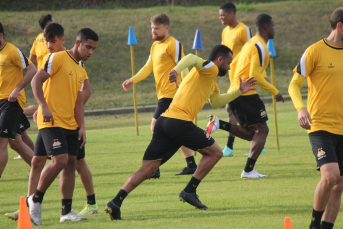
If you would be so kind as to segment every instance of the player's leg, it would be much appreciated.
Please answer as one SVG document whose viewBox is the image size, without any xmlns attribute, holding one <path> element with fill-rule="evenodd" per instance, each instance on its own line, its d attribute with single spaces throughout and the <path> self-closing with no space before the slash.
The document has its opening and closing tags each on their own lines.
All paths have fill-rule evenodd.
<svg viewBox="0 0 343 229">
<path fill-rule="evenodd" d="M 337 135 L 324 131 L 316 131 L 309 134 L 309 138 L 311 143 L 313 153 L 316 158 L 317 165 L 317 169 L 321 168 L 320 169 L 321 174 L 321 178 L 315 190 L 313 208 L 311 220 L 310 228 L 320 228 L 321 221 L 324 211 L 328 210 L 328 213 L 332 213 L 331 217 L 327 214 L 325 214 L 325 221 L 327 220 L 328 223 L 335 223 L 330 221 L 337 216 L 335 216 L 336 209 L 337 207 L 334 202 L 340 200 L 338 199 L 334 200 L 341 191 L 342 180 L 340 168 L 341 170 L 341 166 L 337 163 L 342 163 L 342 142 L 341 144 L 342 139 Z M 331 194 L 333 195 L 331 200 Z M 334 187 L 336 188 L 334 191 Z"/>
<path fill-rule="evenodd" d="M 182 175 L 189 175 L 194 174 L 197 168 L 197 165 L 194 156 L 194 152 L 193 150 L 183 146 L 182 145 L 180 149 L 184 156 L 187 164 L 187 167 L 183 168 L 183 169 L 180 173 L 176 174 L 175 175 L 175 176 Z"/>
<path fill-rule="evenodd" d="M 84 216 L 86 215 L 98 213 L 98 207 L 95 199 L 95 195 L 92 176 L 91 172 L 86 162 L 85 157 L 85 147 L 84 147 L 78 151 L 77 162 L 76 169 L 79 175 L 84 188 L 86 192 L 87 199 L 87 203 L 82 211 L 77 214 L 80 216 Z"/>
<path fill-rule="evenodd" d="M 66 165 L 63 169 L 60 174 L 60 178 L 59 182 L 62 199 L 62 211 L 60 219 L 60 222 L 73 221 L 87 220 L 87 218 L 81 217 L 76 214 L 72 211 L 72 201 L 75 184 L 75 174 L 77 161 L 76 157 L 77 157 L 79 151 L 80 143 L 78 139 L 79 134 L 78 133 L 78 129 L 74 130 L 68 130 L 64 129 L 64 131 L 66 138 L 68 149 L 68 161 Z"/>
<path fill-rule="evenodd" d="M 34 144 L 30 137 L 28 136 L 26 131 L 22 132 L 21 133 L 21 137 L 23 142 L 33 151 L 34 149 Z"/>
<path fill-rule="evenodd" d="M 28 145 L 24 143 L 20 135 L 17 135 L 15 139 L 9 141 L 10 148 L 16 151 L 26 163 L 30 166 L 31 166 L 31 162 L 33 155 L 33 151 Z"/>
<path fill-rule="evenodd" d="M 226 144 L 224 149 L 223 150 L 223 156 L 225 157 L 229 157 L 234 156 L 233 145 L 235 139 L 235 135 L 231 133 L 229 133 L 227 144 Z M 236 125 L 237 125 L 237 121 L 234 115 L 233 114 L 232 110 L 230 108 L 229 104 L 226 104 L 226 110 L 228 114 L 228 120 L 231 124 Z"/>
<path fill-rule="evenodd" d="M 8 152 L 7 150 L 8 138 L 6 138 L 0 137 L 0 179 L 1 177 L 3 172 L 6 166 L 8 159 Z"/>
</svg>

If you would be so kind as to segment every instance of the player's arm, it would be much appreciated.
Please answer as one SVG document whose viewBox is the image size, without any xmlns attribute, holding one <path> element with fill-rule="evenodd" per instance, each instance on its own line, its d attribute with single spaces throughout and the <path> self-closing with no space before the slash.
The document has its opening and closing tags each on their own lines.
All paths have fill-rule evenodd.
<svg viewBox="0 0 343 229">
<path fill-rule="evenodd" d="M 37 72 L 37 70 L 35 66 L 31 63 L 25 68 L 24 69 L 26 72 L 22 80 L 21 81 L 15 88 L 11 93 L 8 99 L 9 102 L 15 102 L 17 99 L 21 90 L 27 85 L 30 83 L 33 77 Z"/>
<path fill-rule="evenodd" d="M 89 99 L 92 93 L 91 88 L 91 86 L 88 79 L 87 79 L 83 82 L 84 84 L 82 93 L 83 95 L 83 105 L 85 105 Z"/>
<path fill-rule="evenodd" d="M 80 147 L 81 148 L 83 148 L 86 143 L 86 134 L 84 116 L 84 105 L 83 100 L 84 102 L 82 88 L 81 91 L 78 92 L 77 98 L 74 109 L 75 119 L 78 125 L 79 129 L 79 135 L 78 139 L 80 140 L 82 139 L 83 141 Z M 84 88 L 84 85 L 83 86 Z"/>
<path fill-rule="evenodd" d="M 43 90 L 42 88 L 43 84 L 50 76 L 45 70 L 41 69 L 39 69 L 39 70 L 35 76 L 33 78 L 31 82 L 31 85 L 34 96 L 36 100 L 41 107 L 42 116 L 43 118 L 43 122 L 52 122 L 52 125 L 54 125 L 54 121 L 52 113 L 49 109 L 45 99 L 44 96 Z"/>
<path fill-rule="evenodd" d="M 37 66 L 37 58 L 35 54 L 34 56 L 31 52 L 29 58 L 31 60 L 33 64 Z"/>
<path fill-rule="evenodd" d="M 228 92 L 229 93 L 220 94 L 219 89 L 219 88 L 210 96 L 209 101 L 212 107 L 216 109 L 217 108 L 221 107 L 228 103 L 229 103 L 241 95 L 251 90 L 256 90 L 256 88 L 251 86 L 256 85 L 256 80 L 254 80 L 254 77 L 250 77 L 245 81 L 243 83 L 241 77 L 239 77 L 240 81 L 239 87 L 235 89 Z"/>
<path fill-rule="evenodd" d="M 153 70 L 153 66 L 152 62 L 149 58 L 145 65 L 144 65 L 136 75 L 129 79 L 124 81 L 122 85 L 125 91 L 134 84 L 135 84 L 143 80 L 149 76 Z"/>
<path fill-rule="evenodd" d="M 193 66 L 197 68 L 197 69 L 201 69 L 203 64 L 203 59 L 197 56 L 192 54 L 188 54 L 188 55 L 181 59 L 175 67 L 170 71 L 169 76 L 169 81 L 175 83 L 177 87 L 177 76 L 183 71 L 187 68 L 188 70 L 188 67 Z"/>
<path fill-rule="evenodd" d="M 293 77 L 289 86 L 288 92 L 298 113 L 298 121 L 301 127 L 305 129 L 310 130 L 311 128 L 312 120 L 303 102 L 302 97 L 300 90 L 301 86 L 302 86 L 306 79 L 305 77 L 296 72 L 293 76 Z"/>
</svg>

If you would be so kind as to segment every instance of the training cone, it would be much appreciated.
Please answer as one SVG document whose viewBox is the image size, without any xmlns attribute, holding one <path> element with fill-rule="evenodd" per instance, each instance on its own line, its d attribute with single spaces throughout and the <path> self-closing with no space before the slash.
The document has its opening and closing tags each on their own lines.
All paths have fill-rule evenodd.
<svg viewBox="0 0 343 229">
<path fill-rule="evenodd" d="M 199 28 L 196 32 L 193 45 L 192 49 L 204 49 L 202 42 L 200 31 Z"/>
<path fill-rule="evenodd" d="M 132 45 L 137 44 L 137 40 L 132 26 L 129 27 L 128 41 L 127 45 Z"/>
<path fill-rule="evenodd" d="M 32 226 L 30 217 L 28 209 L 26 202 L 26 200 L 24 196 L 23 195 L 20 199 L 19 214 L 18 222 L 17 227 L 17 229 L 32 229 Z"/>
<path fill-rule="evenodd" d="M 285 217 L 284 224 L 284 229 L 292 229 L 291 222 L 289 217 Z"/>
</svg>

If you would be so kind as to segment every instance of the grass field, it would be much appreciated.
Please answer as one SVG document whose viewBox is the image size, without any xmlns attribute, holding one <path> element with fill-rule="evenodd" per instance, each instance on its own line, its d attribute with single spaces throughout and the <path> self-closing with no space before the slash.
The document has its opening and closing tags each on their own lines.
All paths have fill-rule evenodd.
<svg viewBox="0 0 343 229">
<path fill-rule="evenodd" d="M 267 174 L 269 178 L 254 180 L 244 180 L 239 177 L 247 158 L 244 154 L 248 152 L 249 143 L 240 139 L 235 139 L 235 156 L 231 158 L 223 158 L 202 182 L 197 190 L 200 200 L 210 208 L 206 211 L 200 211 L 178 200 L 178 195 L 188 182 L 191 176 L 174 177 L 186 164 L 180 151 L 171 160 L 161 167 L 161 178 L 157 180 L 147 180 L 127 197 L 122 206 L 122 213 L 123 221 L 110 221 L 109 216 L 103 210 L 107 202 L 114 197 L 128 176 L 139 168 L 143 154 L 151 139 L 150 124 L 152 113 L 145 113 L 139 114 L 140 129 L 140 136 L 135 136 L 134 118 L 133 114 L 112 116 L 95 116 L 86 118 L 87 132 L 86 158 L 93 174 L 97 202 L 100 209 L 100 214 L 90 216 L 86 222 L 59 223 L 59 218 L 61 211 L 61 203 L 58 182 L 54 182 L 45 195 L 42 210 L 43 224 L 40 228 L 165 228 L 219 228 L 242 229 L 279 229 L 283 228 L 284 217 L 290 217 L 294 229 L 308 228 L 313 200 L 313 193 L 320 176 L 315 170 L 316 165 L 306 132 L 298 126 L 297 115 L 290 101 L 283 104 L 278 103 L 278 113 L 280 144 L 281 150 L 277 153 L 276 148 L 272 107 L 268 104 L 270 134 L 266 143 L 267 154 L 261 156 L 257 163 L 256 168 L 260 173 Z M 1 179 L 0 192 L 0 228 L 16 228 L 16 223 L 5 218 L 4 214 L 18 209 L 20 196 L 26 195 L 28 166 L 22 161 L 12 159 L 17 155 L 10 150 L 8 164 Z M 73 205 L 74 212 L 79 212 L 86 202 L 85 193 L 79 178 L 77 176 Z M 223 108 L 216 110 L 204 110 L 198 116 L 199 127 L 204 127 L 206 123 L 206 115 L 214 113 L 223 118 L 227 117 Z M 227 134 L 218 130 L 213 136 L 221 147 L 225 145 Z M 340 212 L 335 228 L 343 228 L 343 218 Z M 29 132 L 30 136 L 35 139 L 37 131 L 34 123 Z M 196 161 L 201 160 L 198 153 Z"/>
<path fill-rule="evenodd" d="M 93 90 L 93 95 L 87 104 L 85 109 L 106 108 L 133 105 L 132 90 L 125 94 L 121 86 L 123 81 L 131 77 L 130 48 L 126 45 L 129 26 L 133 26 L 138 42 L 134 47 L 135 53 L 135 68 L 136 72 L 144 65 L 148 57 L 152 42 L 151 38 L 150 17 L 158 13 L 167 13 L 171 19 L 170 34 L 178 39 L 184 46 L 185 54 L 195 52 L 191 49 L 196 29 L 200 29 L 204 48 L 200 52 L 200 56 L 206 59 L 212 46 L 221 43 L 221 34 L 223 27 L 220 23 L 218 17 L 219 3 L 218 6 L 175 7 L 171 10 L 168 6 L 133 9 L 90 9 L 47 11 L 0 11 L 0 20 L 4 25 L 6 41 L 16 44 L 28 57 L 33 40 L 41 31 L 37 22 L 40 16 L 47 13 L 51 13 L 56 21 L 64 26 L 66 38 L 65 46 L 70 49 L 74 43 L 76 33 L 80 28 L 87 27 L 92 28 L 99 34 L 100 40 L 94 55 L 85 63 Z M 329 18 L 333 10 L 343 3 L 339 0 L 322 0 L 320 1 L 277 1 L 269 3 L 238 4 L 237 18 L 248 25 L 255 32 L 254 20 L 258 14 L 265 13 L 269 14 L 274 18 L 276 31 L 274 42 L 278 57 L 275 60 L 276 87 L 285 95 L 290 80 L 293 75 L 292 71 L 306 48 L 313 43 L 327 36 L 330 31 Z M 153 76 L 149 77 L 137 85 L 138 105 L 156 104 L 156 95 Z M 228 76 L 220 79 L 221 90 L 226 91 L 229 86 Z M 35 103 L 30 87 L 27 87 L 28 105 Z M 258 91 L 262 95 L 270 95 L 264 91 Z M 301 90 L 306 91 L 306 86 Z"/>
</svg>

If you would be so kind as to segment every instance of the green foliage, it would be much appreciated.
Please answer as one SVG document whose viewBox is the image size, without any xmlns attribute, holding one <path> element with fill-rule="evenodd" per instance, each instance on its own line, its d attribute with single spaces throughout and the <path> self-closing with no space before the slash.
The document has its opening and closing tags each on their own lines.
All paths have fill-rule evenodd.
<svg viewBox="0 0 343 229">
<path fill-rule="evenodd" d="M 86 27 L 94 29 L 100 36 L 99 44 L 93 56 L 85 63 L 92 87 L 93 93 L 89 101 L 86 105 L 86 109 L 105 108 L 133 105 L 132 88 L 126 93 L 121 86 L 122 82 L 131 77 L 130 47 L 126 46 L 129 26 L 133 26 L 138 43 L 134 46 L 135 68 L 135 73 L 144 65 L 149 55 L 152 42 L 150 28 L 150 17 L 158 13 L 167 13 L 171 19 L 170 34 L 180 41 L 184 46 L 184 54 L 196 52 L 191 49 L 196 29 L 200 29 L 203 42 L 204 50 L 200 50 L 200 56 L 206 59 L 211 48 L 221 42 L 221 34 L 223 27 L 218 20 L 218 10 L 221 2 L 215 6 L 187 7 L 176 6 L 172 8 L 166 6 L 136 9 L 92 9 L 48 11 L 19 12 L 5 11 L 0 12 L 0 20 L 4 26 L 6 40 L 16 45 L 28 56 L 33 40 L 41 31 L 38 24 L 39 17 L 44 14 L 51 13 L 56 21 L 64 26 L 66 37 L 65 47 L 69 48 L 73 46 L 76 34 L 79 29 Z M 331 1 L 277 1 L 269 3 L 260 3 L 248 4 L 244 1 L 237 2 L 237 18 L 249 26 L 255 32 L 254 20 L 258 14 L 265 13 L 270 14 L 275 21 L 276 35 L 274 40 L 277 56 L 274 61 L 275 69 L 276 86 L 282 94 L 287 94 L 287 89 L 292 76 L 292 71 L 306 48 L 313 43 L 330 35 L 329 17 L 334 9 L 341 5 L 341 1 L 333 0 Z M 156 104 L 157 100 L 153 75 L 137 84 L 137 101 L 139 105 L 150 104 Z M 226 91 L 230 86 L 228 76 L 218 79 L 222 93 Z M 28 100 L 27 105 L 35 103 L 30 86 L 26 88 Z M 261 96 L 271 95 L 263 90 L 257 90 Z M 302 92 L 307 92 L 307 85 L 303 85 Z M 0 5 L 5 3 L 1 0 Z M 41 3 L 46 1 L 37 1 Z"/>
<path fill-rule="evenodd" d="M 59 220 L 61 209 L 61 198 L 57 179 L 46 192 L 42 207 L 43 228 L 49 229 L 92 228 L 193 228 L 268 229 L 283 228 L 284 217 L 290 217 L 294 229 L 308 228 L 312 210 L 314 190 L 320 178 L 320 173 L 315 170 L 316 164 L 306 132 L 298 124 L 296 112 L 291 102 L 277 103 L 280 151 L 276 151 L 274 124 L 271 104 L 265 105 L 270 119 L 268 123 L 270 130 L 266 145 L 267 154 L 260 156 L 256 165 L 256 170 L 263 174 L 268 174 L 268 178 L 253 180 L 244 180 L 239 178 L 248 157 L 244 156 L 249 150 L 249 142 L 236 138 L 234 146 L 235 154 L 233 158 L 222 158 L 200 184 L 197 193 L 201 201 L 210 208 L 206 211 L 200 211 L 178 200 L 178 194 L 188 183 L 190 176 L 174 177 L 186 164 L 180 150 L 161 168 L 161 178 L 157 180 L 148 180 L 144 182 L 126 198 L 122 206 L 123 221 L 111 221 L 108 215 L 104 213 L 104 207 L 117 193 L 129 175 L 140 167 L 143 154 L 151 139 L 150 124 L 152 113 L 139 113 L 139 136 L 135 135 L 134 118 L 133 114 L 125 115 L 86 117 L 87 135 L 86 160 L 92 172 L 99 214 L 90 216 L 86 222 L 67 222 L 60 225 Z M 4 213 L 18 210 L 20 196 L 26 196 L 28 180 L 27 176 L 29 168 L 22 160 L 12 160 L 17 154 L 10 150 L 8 163 L 1 179 L 0 192 L 1 203 L 0 216 L 1 228 L 16 228 L 16 222 L 4 218 Z M 72 208 L 78 213 L 86 203 L 86 194 L 77 175 Z M 224 109 L 202 111 L 198 116 L 199 127 L 205 127 L 207 115 L 214 113 L 224 120 L 227 116 Z M 221 148 L 227 142 L 227 132 L 219 131 L 212 135 Z M 34 140 L 38 132 L 34 123 L 28 133 Z M 340 211 L 335 226 L 340 229 L 343 224 L 343 217 Z M 197 164 L 201 157 L 198 153 L 195 157 Z"/>
</svg>

